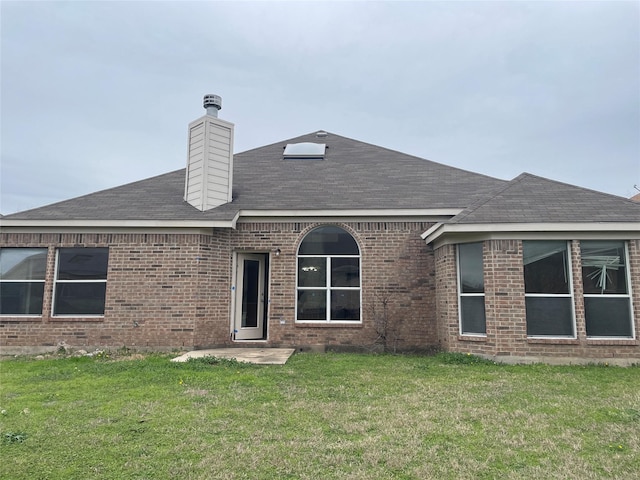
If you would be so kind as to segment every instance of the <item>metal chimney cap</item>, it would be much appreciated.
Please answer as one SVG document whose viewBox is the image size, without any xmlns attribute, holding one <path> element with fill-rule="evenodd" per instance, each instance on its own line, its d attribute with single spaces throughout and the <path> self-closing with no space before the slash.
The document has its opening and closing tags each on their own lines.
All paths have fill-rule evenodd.
<svg viewBox="0 0 640 480">
<path fill-rule="evenodd" d="M 207 110 L 207 114 L 217 117 L 217 113 L 222 107 L 222 100 L 220 96 L 212 94 L 208 94 L 204 96 L 203 103 L 203 107 Z"/>
</svg>

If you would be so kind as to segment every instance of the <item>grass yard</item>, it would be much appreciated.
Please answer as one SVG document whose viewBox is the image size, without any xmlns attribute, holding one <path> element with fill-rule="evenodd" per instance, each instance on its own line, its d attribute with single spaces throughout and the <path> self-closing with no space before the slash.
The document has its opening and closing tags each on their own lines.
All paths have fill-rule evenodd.
<svg viewBox="0 0 640 480">
<path fill-rule="evenodd" d="M 500 478 L 625 479 L 640 478 L 640 368 L 493 365 L 465 355 L 441 355 L 433 357 L 343 354 L 295 354 L 285 366 L 250 366 L 231 361 L 193 360 L 184 364 L 172 363 L 163 355 L 79 358 L 15 359 L 0 362 L 0 479 L 490 479 Z"/>
</svg>

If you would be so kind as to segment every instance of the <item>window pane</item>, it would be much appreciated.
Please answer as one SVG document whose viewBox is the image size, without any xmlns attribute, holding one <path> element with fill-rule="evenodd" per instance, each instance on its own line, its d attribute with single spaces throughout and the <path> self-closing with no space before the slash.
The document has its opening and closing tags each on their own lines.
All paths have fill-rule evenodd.
<svg viewBox="0 0 640 480">
<path fill-rule="evenodd" d="M 326 258 L 298 258 L 298 287 L 326 287 Z"/>
<path fill-rule="evenodd" d="M 360 320 L 360 294 L 359 290 L 331 290 L 331 320 Z"/>
<path fill-rule="evenodd" d="M 106 282 L 98 282 L 96 283 L 59 283 L 56 285 L 54 315 L 103 315 L 105 302 Z"/>
<path fill-rule="evenodd" d="M 0 279 L 5 280 L 45 280 L 47 249 L 35 248 L 2 248 L 0 251 Z"/>
<path fill-rule="evenodd" d="M 351 235 L 343 229 L 333 226 L 324 226 L 311 231 L 304 239 L 301 244 L 299 250 L 299 255 L 359 255 L 359 250 L 357 244 Z"/>
<path fill-rule="evenodd" d="M 461 302 L 462 333 L 477 333 L 486 334 L 485 306 L 484 296 L 464 296 L 460 298 Z"/>
<path fill-rule="evenodd" d="M 525 297 L 526 309 L 527 335 L 532 336 L 574 336 L 572 320 L 571 298 L 567 297 Z"/>
<path fill-rule="evenodd" d="M 627 286 L 625 260 L 625 252 L 624 243 L 620 241 L 582 241 L 581 246 L 582 274 L 583 278 L 584 294 L 624 294 L 628 293 Z"/>
<path fill-rule="evenodd" d="M 326 320 L 326 290 L 306 290 L 304 291 L 298 290 L 297 320 Z"/>
<path fill-rule="evenodd" d="M 632 331 L 630 307 L 630 300 L 627 298 L 584 297 L 585 307 L 586 330 L 588 336 L 598 336 L 609 337 L 613 336 L 632 337 Z"/>
<path fill-rule="evenodd" d="M 58 280 L 82 280 L 107 279 L 108 248 L 62 248 L 59 250 L 58 263 Z"/>
<path fill-rule="evenodd" d="M 561 294 L 569 293 L 569 282 L 567 252 L 567 244 L 563 241 L 523 241 L 524 265 L 525 293 L 538 293 Z"/>
<path fill-rule="evenodd" d="M 44 286 L 44 282 L 2 282 L 0 285 L 0 314 L 5 315 L 42 315 L 42 309 Z"/>
<path fill-rule="evenodd" d="M 331 286 L 336 287 L 356 287 L 360 286 L 360 282 L 359 275 L 360 271 L 358 258 L 331 258 Z"/>
<path fill-rule="evenodd" d="M 472 243 L 470 244 L 462 244 L 458 245 L 460 276 L 460 289 L 461 293 L 484 293 L 483 263 L 483 247 L 482 243 Z"/>
</svg>

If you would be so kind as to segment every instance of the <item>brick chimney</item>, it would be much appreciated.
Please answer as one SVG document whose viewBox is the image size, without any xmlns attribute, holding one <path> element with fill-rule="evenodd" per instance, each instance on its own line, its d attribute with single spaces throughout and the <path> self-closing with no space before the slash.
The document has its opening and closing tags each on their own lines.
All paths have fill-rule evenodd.
<svg viewBox="0 0 640 480">
<path fill-rule="evenodd" d="M 218 112 L 221 108 L 221 97 L 214 95 L 205 95 L 203 105 L 207 113 L 202 117 L 190 123 L 188 129 L 188 149 L 184 200 L 203 212 L 232 201 L 233 145 L 234 125 L 228 122 L 218 118 Z"/>
</svg>

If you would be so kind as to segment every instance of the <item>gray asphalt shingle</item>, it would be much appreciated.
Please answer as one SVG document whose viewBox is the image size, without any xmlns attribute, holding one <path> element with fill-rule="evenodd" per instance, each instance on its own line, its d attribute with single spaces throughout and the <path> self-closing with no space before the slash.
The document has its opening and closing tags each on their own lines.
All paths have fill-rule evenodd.
<svg viewBox="0 0 640 480">
<path fill-rule="evenodd" d="M 528 174 L 523 174 L 509 182 L 448 166 L 392 150 L 329 133 L 327 137 L 319 138 L 315 132 L 234 155 L 233 201 L 203 213 L 183 201 L 185 169 L 3 217 L 7 219 L 48 220 L 230 220 L 241 210 L 428 209 L 466 208 L 463 212 L 451 219 L 449 223 L 512 223 L 640 221 L 640 204 L 622 198 L 569 185 Z M 325 160 L 293 160 L 282 158 L 285 144 L 300 142 L 327 143 Z"/>
<path fill-rule="evenodd" d="M 11 215 L 11 219 L 137 220 L 229 220 L 240 210 L 390 209 L 463 208 L 506 182 L 491 177 L 458 169 L 395 151 L 332 134 L 319 140 L 315 132 L 234 155 L 233 202 L 202 213 L 183 201 L 185 169 L 39 208 Z M 283 160 L 283 150 L 286 143 L 313 142 L 328 144 L 325 160 Z"/>
<path fill-rule="evenodd" d="M 500 223 L 564 223 L 587 222 L 640 222 L 640 204 L 627 199 L 563 183 L 526 173 L 523 173 L 486 198 L 475 203 L 446 223 L 459 224 Z"/>
</svg>

